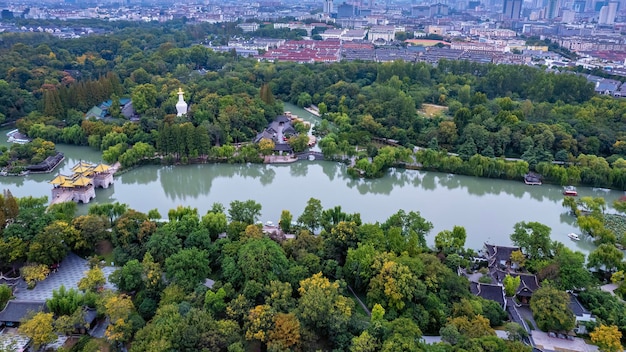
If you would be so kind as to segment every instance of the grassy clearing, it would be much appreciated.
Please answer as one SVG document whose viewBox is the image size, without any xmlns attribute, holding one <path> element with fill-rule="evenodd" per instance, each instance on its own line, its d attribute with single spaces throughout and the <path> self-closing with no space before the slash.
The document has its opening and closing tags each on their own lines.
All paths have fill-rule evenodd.
<svg viewBox="0 0 626 352">
<path fill-rule="evenodd" d="M 446 106 L 437 105 L 433 104 L 426 104 L 424 103 L 420 109 L 417 110 L 420 114 L 430 118 L 437 116 L 444 115 L 446 115 L 448 111 L 448 107 Z"/>
</svg>

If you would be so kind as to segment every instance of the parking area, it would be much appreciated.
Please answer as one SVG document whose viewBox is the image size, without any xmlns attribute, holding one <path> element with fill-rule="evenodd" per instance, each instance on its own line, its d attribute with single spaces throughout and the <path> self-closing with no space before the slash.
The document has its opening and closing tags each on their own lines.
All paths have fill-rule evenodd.
<svg viewBox="0 0 626 352">
<path fill-rule="evenodd" d="M 582 338 L 575 338 L 572 340 L 555 337 L 550 337 L 547 333 L 536 330 L 532 331 L 532 337 L 537 347 L 545 351 L 574 352 L 594 352 L 599 350 L 597 346 L 587 344 Z"/>
</svg>

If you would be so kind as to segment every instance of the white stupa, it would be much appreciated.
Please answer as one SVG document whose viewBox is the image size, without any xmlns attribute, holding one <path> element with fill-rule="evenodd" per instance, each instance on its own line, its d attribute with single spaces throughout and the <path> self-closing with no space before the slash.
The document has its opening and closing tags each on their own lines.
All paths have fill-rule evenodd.
<svg viewBox="0 0 626 352">
<path fill-rule="evenodd" d="M 186 114 L 187 112 L 188 106 L 186 102 L 184 100 L 182 88 L 179 88 L 178 94 L 179 98 L 177 104 L 176 103 L 177 116 L 182 116 Z"/>
</svg>

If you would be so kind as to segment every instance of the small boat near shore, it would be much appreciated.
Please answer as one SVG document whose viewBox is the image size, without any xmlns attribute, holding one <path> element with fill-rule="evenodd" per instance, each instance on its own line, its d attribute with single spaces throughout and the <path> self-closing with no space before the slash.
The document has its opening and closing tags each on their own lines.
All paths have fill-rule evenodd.
<svg viewBox="0 0 626 352">
<path fill-rule="evenodd" d="M 575 233 L 570 233 L 567 235 L 571 240 L 578 241 L 580 240 L 579 236 Z"/>
<path fill-rule="evenodd" d="M 576 188 L 573 186 L 568 186 L 564 188 L 563 194 L 566 196 L 577 196 L 578 194 Z"/>
<path fill-rule="evenodd" d="M 528 185 L 542 185 L 542 176 L 539 174 L 532 172 L 530 172 L 525 175 L 524 176 L 524 182 Z"/>
</svg>

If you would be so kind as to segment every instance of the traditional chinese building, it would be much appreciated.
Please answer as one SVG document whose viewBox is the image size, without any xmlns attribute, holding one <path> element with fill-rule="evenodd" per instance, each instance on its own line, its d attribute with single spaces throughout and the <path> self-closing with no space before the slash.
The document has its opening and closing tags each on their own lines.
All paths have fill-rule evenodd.
<svg viewBox="0 0 626 352">
<path fill-rule="evenodd" d="M 108 165 L 104 164 L 98 164 L 96 165 L 81 161 L 71 169 L 73 173 L 71 176 L 61 175 L 57 176 L 50 182 L 53 186 L 52 193 L 52 199 L 51 204 L 68 201 L 87 203 L 91 200 L 95 198 L 95 187 L 108 188 L 113 182 L 113 174 L 115 170 Z"/>
</svg>

